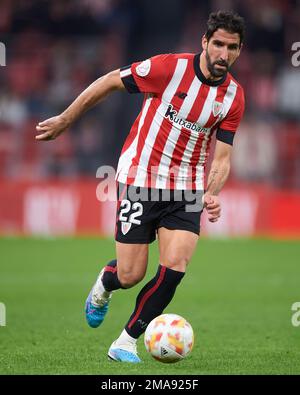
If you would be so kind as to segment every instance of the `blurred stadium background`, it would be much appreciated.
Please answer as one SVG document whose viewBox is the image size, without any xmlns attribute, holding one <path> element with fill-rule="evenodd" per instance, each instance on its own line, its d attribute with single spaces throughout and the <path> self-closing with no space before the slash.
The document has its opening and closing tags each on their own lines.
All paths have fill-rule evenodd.
<svg viewBox="0 0 300 395">
<path fill-rule="evenodd" d="M 99 373 L 99 332 L 90 331 L 86 326 L 82 312 L 83 302 L 99 268 L 114 255 L 113 231 L 115 202 L 100 202 L 95 195 L 99 181 L 96 177 L 97 168 L 103 165 L 116 166 L 121 148 L 142 101 L 142 96 L 116 93 L 82 117 L 69 132 L 52 142 L 35 142 L 35 124 L 60 112 L 88 85 L 106 72 L 159 53 L 170 52 L 198 52 L 209 12 L 221 9 L 234 9 L 245 17 L 247 25 L 246 43 L 232 73 L 244 87 L 246 95 L 246 113 L 236 137 L 230 178 L 222 193 L 223 215 L 219 223 L 211 224 L 202 218 L 203 238 L 182 288 L 169 309 L 190 319 L 197 335 L 194 354 L 186 365 L 167 367 L 148 362 L 138 369 L 119 367 L 118 373 L 259 373 L 300 373 L 299 330 L 291 325 L 291 305 L 299 299 L 300 175 L 300 67 L 292 67 L 292 43 L 300 41 L 300 0 L 210 0 L 70 0 L 0 0 L 0 41 L 6 45 L 6 67 L 0 67 L 0 250 L 0 301 L 7 306 L 7 328 L 0 328 L 0 373 Z M 106 349 L 117 335 L 131 311 L 136 288 L 124 299 L 122 292 L 116 294 L 109 324 L 104 322 L 105 339 L 101 341 L 101 373 L 117 373 L 105 360 Z M 158 258 L 153 249 L 149 276 L 155 272 Z M 276 237 L 276 241 L 250 240 L 254 236 Z M 95 239 L 77 237 L 83 235 L 96 235 Z M 188 310 L 184 301 L 190 299 Z"/>
</svg>

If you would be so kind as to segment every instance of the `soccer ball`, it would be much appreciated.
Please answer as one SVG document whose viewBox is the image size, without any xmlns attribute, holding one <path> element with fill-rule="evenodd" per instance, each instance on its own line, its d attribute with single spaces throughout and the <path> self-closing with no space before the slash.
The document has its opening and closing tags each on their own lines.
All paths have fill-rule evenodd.
<svg viewBox="0 0 300 395">
<path fill-rule="evenodd" d="M 193 347 L 194 341 L 194 336 L 192 326 L 182 317 L 176 314 L 162 314 L 151 321 L 146 329 L 144 337 L 144 342 L 146 349 L 151 355 L 152 357 L 161 362 L 166 363 L 172 363 L 180 361 L 190 353 Z"/>
</svg>

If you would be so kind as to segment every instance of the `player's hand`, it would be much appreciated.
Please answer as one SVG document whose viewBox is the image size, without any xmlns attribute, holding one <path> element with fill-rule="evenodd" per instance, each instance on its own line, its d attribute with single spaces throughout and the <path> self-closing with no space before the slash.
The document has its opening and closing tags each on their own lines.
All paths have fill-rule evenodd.
<svg viewBox="0 0 300 395">
<path fill-rule="evenodd" d="M 217 222 L 221 214 L 221 207 L 219 199 L 217 195 L 204 194 L 204 199 L 203 197 L 204 204 L 204 208 L 206 208 L 208 215 L 208 220 L 211 222 Z"/>
<path fill-rule="evenodd" d="M 41 133 L 35 136 L 36 140 L 40 140 L 45 141 L 50 140 L 54 140 L 70 126 L 66 119 L 64 118 L 60 115 L 58 115 L 39 123 L 36 127 L 37 132 Z"/>
</svg>

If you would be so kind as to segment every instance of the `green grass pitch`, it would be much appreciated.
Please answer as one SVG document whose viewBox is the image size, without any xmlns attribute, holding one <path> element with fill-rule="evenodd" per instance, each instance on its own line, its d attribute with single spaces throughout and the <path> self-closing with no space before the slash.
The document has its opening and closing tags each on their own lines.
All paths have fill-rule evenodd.
<svg viewBox="0 0 300 395">
<path fill-rule="evenodd" d="M 6 305 L 6 326 L 0 326 L 0 374 L 125 374 L 129 375 L 144 374 L 300 374 L 300 328 L 292 325 L 292 304 L 300 300 L 300 241 L 258 240 L 216 240 L 200 239 L 197 250 L 190 264 L 186 275 L 173 300 L 164 312 L 180 314 L 192 324 L 195 335 L 195 346 L 189 357 L 179 363 L 170 365 L 157 362 L 146 353 L 143 343 L 143 337 L 139 339 L 139 354 L 143 360 L 142 364 L 134 365 L 109 362 L 106 355 L 109 346 L 122 329 L 133 309 L 136 295 L 141 288 L 155 273 L 158 261 L 157 244 L 151 245 L 149 267 L 145 280 L 130 290 L 120 290 L 114 294 L 106 320 L 100 328 L 92 329 L 87 326 L 84 316 L 84 302 L 100 268 L 114 256 L 114 241 L 94 238 L 56 239 L 39 239 L 1 238 L 0 243 L 0 301 Z"/>
</svg>

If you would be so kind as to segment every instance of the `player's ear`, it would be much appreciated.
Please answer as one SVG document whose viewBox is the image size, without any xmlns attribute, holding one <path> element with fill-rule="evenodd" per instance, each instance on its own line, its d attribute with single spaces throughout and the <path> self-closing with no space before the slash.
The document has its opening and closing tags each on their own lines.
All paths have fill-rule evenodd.
<svg viewBox="0 0 300 395">
<path fill-rule="evenodd" d="M 240 55 L 240 54 L 243 44 L 240 44 L 242 45 L 238 48 L 237 53 L 235 57 L 235 58 L 234 62 Z"/>
<path fill-rule="evenodd" d="M 241 51 L 243 47 L 243 43 L 241 43 L 241 44 L 238 51 L 238 56 L 239 56 Z"/>
<path fill-rule="evenodd" d="M 205 52 L 206 51 L 208 43 L 208 41 L 205 35 L 203 35 L 202 38 L 202 48 Z"/>
</svg>

